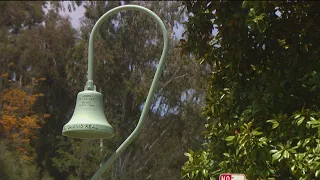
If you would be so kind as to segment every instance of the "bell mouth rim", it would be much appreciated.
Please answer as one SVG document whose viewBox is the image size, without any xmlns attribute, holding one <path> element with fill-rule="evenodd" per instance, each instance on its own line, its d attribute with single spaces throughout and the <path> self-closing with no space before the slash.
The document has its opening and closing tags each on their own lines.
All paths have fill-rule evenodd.
<svg viewBox="0 0 320 180">
<path fill-rule="evenodd" d="M 62 133 L 63 135 L 68 137 L 80 139 L 105 139 L 112 138 L 114 135 L 114 130 L 112 126 L 97 124 L 68 124 L 64 125 Z"/>
</svg>

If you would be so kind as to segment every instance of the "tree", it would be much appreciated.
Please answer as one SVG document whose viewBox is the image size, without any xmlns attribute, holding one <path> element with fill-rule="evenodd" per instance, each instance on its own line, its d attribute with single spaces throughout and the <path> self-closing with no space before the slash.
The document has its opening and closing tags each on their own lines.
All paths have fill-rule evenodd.
<svg viewBox="0 0 320 180">
<path fill-rule="evenodd" d="M 52 158 L 53 165 L 59 172 L 61 176 L 68 177 L 65 179 L 88 179 L 92 177 L 92 172 L 95 172 L 99 167 L 99 162 L 102 158 L 100 152 L 97 140 L 83 140 L 73 139 L 71 140 L 61 137 L 59 143 L 59 148 L 57 149 L 56 156 Z"/>
<path fill-rule="evenodd" d="M 35 102 L 38 97 L 43 96 L 43 94 L 32 94 L 28 95 L 26 92 L 21 89 L 16 89 L 12 88 L 10 89 L 6 89 L 0 93 L 0 102 L 2 109 L 1 108 L 0 125 L 1 133 L 2 137 L 6 139 L 11 142 L 10 144 L 11 148 L 15 148 L 22 154 L 25 159 L 33 158 L 34 150 L 30 145 L 31 141 L 36 139 L 38 135 L 38 129 L 40 129 L 42 123 L 44 118 L 35 113 L 31 109 Z M 48 117 L 49 115 L 45 113 L 44 117 Z"/>
<path fill-rule="evenodd" d="M 27 29 L 31 29 L 39 24 L 43 20 L 42 7 L 43 2 L 18 2 L 20 3 L 13 2 L 9 2 L 3 1 L 1 3 L 1 7 L 0 29 L 1 33 L 0 34 L 1 38 L 0 45 L 1 60 L 0 69 L 1 78 L 0 85 L 0 91 L 7 87 L 7 84 L 16 79 L 22 81 L 16 73 L 27 67 L 17 67 L 21 55 L 21 51 L 17 47 L 19 40 L 19 35 Z"/>
<path fill-rule="evenodd" d="M 51 158 L 56 150 L 56 135 L 61 134 L 61 130 L 64 122 L 62 121 L 69 112 L 73 105 L 72 89 L 65 80 L 66 76 L 65 65 L 68 58 L 67 53 L 74 44 L 77 36 L 76 31 L 73 29 L 69 20 L 60 16 L 59 11 L 61 7 L 61 2 L 56 2 L 41 1 L 37 2 L 1 2 L 0 35 L 1 36 L 0 45 L 1 60 L 0 63 L 0 91 L 5 95 L 16 95 L 13 99 L 7 98 L 8 101 L 2 103 L 7 104 L 14 101 L 26 99 L 29 104 L 33 104 L 32 108 L 18 109 L 7 109 L 11 106 L 1 106 L 1 110 L 5 111 L 6 114 L 0 114 L 0 120 L 9 133 L 1 137 L 9 137 L 15 132 L 19 131 L 21 136 L 28 137 L 32 137 L 31 132 L 26 132 L 32 128 L 24 128 L 23 124 L 29 124 L 29 122 L 34 122 L 38 119 L 42 121 L 40 129 L 38 125 L 39 138 L 32 140 L 28 146 L 29 150 L 36 153 L 32 160 L 36 162 L 39 168 L 40 178 L 46 178 L 42 175 L 49 172 L 53 174 Z M 24 122 L 21 124 L 14 124 L 18 126 L 6 126 L 11 122 Z M 18 145 L 14 143 L 10 143 L 8 149 L 12 145 Z M 24 132 L 20 132 L 20 129 L 24 129 Z M 38 95 L 43 96 L 38 99 Z M 47 118 L 42 118 L 44 114 Z M 26 140 L 23 144 L 28 144 Z M 38 80 L 39 84 L 35 85 Z"/>
<path fill-rule="evenodd" d="M 38 170 L 35 163 L 29 161 L 23 160 L 19 154 L 18 153 L 8 149 L 9 148 L 5 145 L 9 143 L 7 143 L 3 141 L 0 142 L 0 180 L 16 180 L 23 179 L 30 180 L 38 178 Z"/>
<path fill-rule="evenodd" d="M 201 124 L 200 111 L 203 94 L 203 80 L 200 76 L 200 67 L 187 56 L 179 56 L 179 49 L 174 48 L 177 42 L 172 36 L 170 44 L 170 50 L 157 92 L 152 104 L 146 125 L 140 135 L 119 158 L 103 177 L 109 179 L 178 179 L 180 175 L 180 170 L 185 158 L 182 153 L 186 150 L 186 145 L 195 141 L 194 134 L 200 133 L 201 129 L 196 125 Z M 162 48 L 162 35 L 152 19 L 142 13 L 133 11 L 127 11 L 111 17 L 109 21 L 103 24 L 95 41 L 95 73 L 94 80 L 100 92 L 104 95 L 105 103 L 105 112 L 108 120 L 115 128 L 117 133 L 115 139 L 103 141 L 107 145 L 103 151 L 104 159 L 108 158 L 113 151 L 127 138 L 134 128 L 138 120 L 158 62 Z M 67 65 L 68 81 L 77 88 L 77 92 L 82 90 L 86 80 L 87 64 L 87 49 L 90 32 L 94 24 L 104 13 L 113 8 L 120 5 L 120 2 L 112 1 L 104 2 L 94 2 L 84 3 L 86 10 L 85 17 L 82 21 L 81 32 L 81 38 L 73 49 L 69 52 L 71 57 Z M 130 4 L 140 4 L 152 10 L 161 17 L 172 34 L 179 16 L 178 2 L 130 2 Z M 54 161 L 61 162 L 84 158 L 83 153 L 73 154 L 71 149 L 62 146 Z M 76 170 L 82 168 L 80 163 L 74 163 L 69 166 Z M 98 162 L 93 158 L 83 162 L 89 164 L 94 163 L 98 164 L 102 159 Z M 100 149 L 96 140 L 96 148 L 89 151 L 95 153 Z M 86 143 L 78 143 L 79 148 L 87 148 Z M 71 176 L 77 176 L 74 171 L 69 171 Z M 90 172 L 92 176 L 97 169 Z M 56 169 L 62 168 L 57 164 Z M 69 139 L 68 143 L 75 142 Z M 89 175 L 81 178 L 86 179 Z"/>
<path fill-rule="evenodd" d="M 318 41 L 320 15 L 317 9 L 319 2 L 303 2 L 245 1 L 229 2 L 185 1 L 184 4 L 189 15 L 187 25 L 187 41 L 183 44 L 184 52 L 190 52 L 203 62 L 209 64 L 212 68 L 212 73 L 207 91 L 204 114 L 207 119 L 203 138 L 205 142 L 200 150 L 195 151 L 191 150 L 185 154 L 189 159 L 185 164 L 182 170 L 183 177 L 191 179 L 216 179 L 221 172 L 245 173 L 248 179 L 319 179 L 320 167 L 319 125 L 320 121 L 319 103 L 320 93 L 320 63 L 318 59 L 320 45 Z M 217 35 L 213 35 L 213 30 L 217 30 Z"/>
<path fill-rule="evenodd" d="M 21 2 L 17 3 L 7 2 L 1 2 L 1 11 L 2 15 L 0 21 L 1 38 L 0 47 L 2 56 L 1 57 L 1 67 L 0 72 L 1 76 L 0 85 L 1 98 L 0 103 L 0 111 L 1 136 L 12 142 L 7 146 L 10 148 L 18 149 L 25 158 L 32 159 L 34 158 L 34 149 L 29 143 L 33 144 L 43 120 L 42 115 L 45 113 L 38 113 L 34 111 L 34 104 L 38 98 L 44 94 L 37 92 L 38 83 L 46 79 L 40 76 L 36 77 L 28 74 L 32 68 L 25 63 L 25 48 L 23 40 L 26 36 L 30 35 L 31 29 L 38 27 L 43 19 L 42 8 L 43 2 Z"/>
</svg>

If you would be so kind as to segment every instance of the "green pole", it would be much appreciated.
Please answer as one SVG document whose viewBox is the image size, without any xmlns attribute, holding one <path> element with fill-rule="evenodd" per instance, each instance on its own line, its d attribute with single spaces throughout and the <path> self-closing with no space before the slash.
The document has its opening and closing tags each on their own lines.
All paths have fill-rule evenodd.
<svg viewBox="0 0 320 180">
<path fill-rule="evenodd" d="M 98 20 L 92 30 L 89 41 L 88 62 L 88 80 L 86 86 L 88 90 L 94 90 L 93 77 L 93 70 L 94 48 L 94 38 L 101 24 L 111 16 L 123 10 L 134 10 L 143 12 L 150 16 L 160 25 L 163 34 L 163 38 L 164 42 L 162 54 L 154 77 L 142 112 L 138 123 L 135 129 L 130 135 L 118 148 L 112 155 L 100 168 L 94 175 L 91 180 L 97 180 L 111 165 L 119 156 L 126 148 L 137 136 L 141 130 L 145 120 L 150 107 L 152 98 L 153 98 L 156 87 L 162 70 L 164 65 L 164 61 L 167 54 L 168 46 L 168 35 L 167 30 L 164 24 L 160 18 L 156 14 L 150 10 L 144 7 L 136 5 L 124 5 L 112 9 L 107 12 L 102 16 Z"/>
</svg>

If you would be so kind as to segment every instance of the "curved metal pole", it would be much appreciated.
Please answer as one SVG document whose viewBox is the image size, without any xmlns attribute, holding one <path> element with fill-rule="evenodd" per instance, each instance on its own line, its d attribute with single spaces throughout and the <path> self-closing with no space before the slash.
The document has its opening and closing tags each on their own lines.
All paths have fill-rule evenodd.
<svg viewBox="0 0 320 180">
<path fill-rule="evenodd" d="M 150 10 L 144 7 L 136 5 L 125 5 L 114 8 L 103 15 L 96 23 L 91 33 L 89 41 L 88 64 L 88 77 L 87 86 L 88 90 L 94 90 L 93 77 L 93 63 L 94 51 L 93 49 L 94 37 L 96 34 L 98 29 L 105 20 L 110 16 L 117 13 L 122 10 L 134 10 L 143 12 L 147 14 L 153 18 L 160 26 L 163 34 L 163 38 L 164 42 L 162 54 L 155 74 L 142 112 L 138 123 L 134 131 L 130 135 L 119 147 L 112 155 L 100 168 L 94 175 L 91 180 L 97 180 L 111 165 L 119 156 L 125 149 L 136 137 L 142 128 L 142 124 L 143 125 L 150 107 L 152 98 L 153 98 L 157 83 L 164 65 L 164 61 L 167 53 L 168 47 L 168 35 L 167 30 L 164 24 L 160 18 L 156 14 Z"/>
</svg>

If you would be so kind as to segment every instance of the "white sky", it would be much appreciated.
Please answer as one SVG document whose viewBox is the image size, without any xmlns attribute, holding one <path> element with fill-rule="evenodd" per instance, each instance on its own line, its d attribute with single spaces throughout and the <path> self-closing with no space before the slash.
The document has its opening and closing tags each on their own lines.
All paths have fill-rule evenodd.
<svg viewBox="0 0 320 180">
<path fill-rule="evenodd" d="M 65 12 L 61 11 L 60 14 L 63 16 L 69 16 L 73 27 L 77 29 L 79 29 L 80 25 L 80 20 L 84 15 L 85 9 L 82 5 L 78 7 L 76 7 L 76 10 L 71 12 L 70 13 L 67 9 L 68 2 L 69 3 L 71 2 L 65 1 L 63 3 L 66 8 L 66 10 Z M 173 30 L 175 31 L 175 36 L 179 39 L 180 39 L 182 34 L 184 31 L 183 27 L 181 24 L 177 29 Z"/>
<path fill-rule="evenodd" d="M 75 11 L 70 12 L 66 9 L 66 11 L 64 12 L 61 11 L 60 14 L 64 16 L 68 16 L 69 15 L 71 19 L 71 22 L 74 28 L 78 29 L 80 26 L 80 20 L 83 16 L 85 11 L 85 9 L 82 4 L 81 6 L 78 7 L 77 6 Z M 67 6 L 69 2 L 68 1 L 64 1 L 63 3 L 66 8 Z"/>
</svg>

